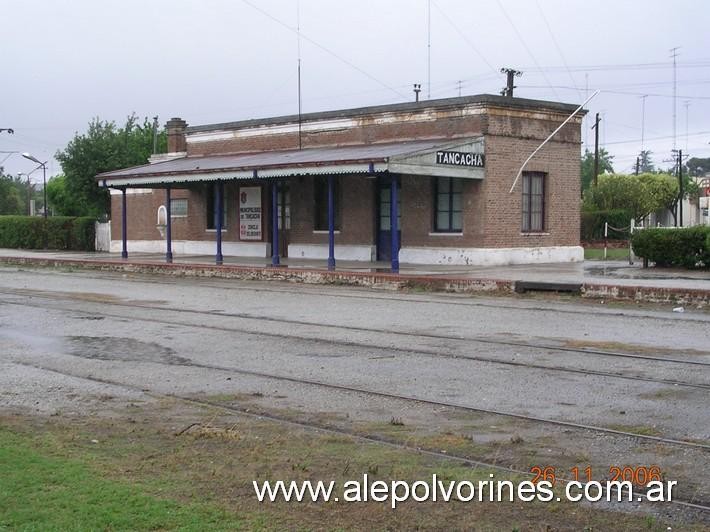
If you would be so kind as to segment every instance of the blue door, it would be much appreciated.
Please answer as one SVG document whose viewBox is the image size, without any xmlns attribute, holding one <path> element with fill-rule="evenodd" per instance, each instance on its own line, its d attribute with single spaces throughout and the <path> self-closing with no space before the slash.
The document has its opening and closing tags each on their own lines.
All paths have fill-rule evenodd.
<svg viewBox="0 0 710 532">
<path fill-rule="evenodd" d="M 391 255 L 392 236 L 390 215 L 391 203 L 391 180 L 382 178 L 378 181 L 377 192 L 377 260 L 382 261 L 391 261 Z M 398 231 L 398 242 L 401 242 L 401 185 L 398 184 L 398 203 L 397 207 L 398 215 L 397 225 Z"/>
</svg>

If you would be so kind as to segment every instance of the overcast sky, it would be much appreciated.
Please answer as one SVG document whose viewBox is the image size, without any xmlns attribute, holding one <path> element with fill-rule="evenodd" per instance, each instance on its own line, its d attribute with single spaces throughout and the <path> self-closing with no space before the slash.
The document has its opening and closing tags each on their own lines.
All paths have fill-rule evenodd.
<svg viewBox="0 0 710 532">
<path fill-rule="evenodd" d="M 271 0 L 0 0 L 0 128 L 14 128 L 15 135 L 0 132 L 0 151 L 29 152 L 41 160 L 50 159 L 49 176 L 62 171 L 52 156 L 70 141 L 75 132 L 84 132 L 93 116 L 122 123 L 129 113 L 150 117 L 159 115 L 161 124 L 176 115 L 195 125 L 296 113 L 297 109 L 297 15 L 300 11 L 303 111 L 310 112 L 413 100 L 412 83 L 421 83 L 424 99 L 487 93 L 498 94 L 505 82 L 500 67 L 513 67 L 525 72 L 517 81 L 516 96 L 581 104 L 587 91 L 603 90 L 586 108 L 602 114 L 601 143 L 615 156 L 615 170 L 631 172 L 642 138 L 642 104 L 645 100 L 644 147 L 653 151 L 654 162 L 666 167 L 673 143 L 673 70 L 670 48 L 677 47 L 676 146 L 696 157 L 710 157 L 710 3 L 705 0 L 584 0 L 299 0 Z M 31 171 L 35 166 L 18 154 L 0 153 L 0 164 L 12 174 Z M 431 62 L 428 58 L 428 5 L 430 9 Z M 593 131 L 582 133 L 593 150 Z M 41 170 L 31 177 L 41 182 Z"/>
</svg>

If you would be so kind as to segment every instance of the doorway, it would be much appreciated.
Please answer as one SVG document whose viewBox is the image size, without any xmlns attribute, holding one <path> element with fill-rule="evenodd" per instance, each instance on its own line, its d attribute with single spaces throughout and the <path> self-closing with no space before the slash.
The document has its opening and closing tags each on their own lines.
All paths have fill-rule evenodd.
<svg viewBox="0 0 710 532">
<path fill-rule="evenodd" d="M 377 261 L 390 261 L 392 257 L 391 249 L 392 245 L 391 214 L 391 194 L 392 178 L 379 177 L 377 185 L 376 233 Z M 397 223 L 398 235 L 398 242 L 401 249 L 401 184 L 398 183 L 397 207 L 398 215 Z"/>
<path fill-rule="evenodd" d="M 290 207 L 290 188 L 289 183 L 281 183 L 278 190 L 277 199 L 278 222 L 279 240 L 279 253 L 281 257 L 288 257 L 288 247 L 290 239 L 291 218 Z"/>
</svg>

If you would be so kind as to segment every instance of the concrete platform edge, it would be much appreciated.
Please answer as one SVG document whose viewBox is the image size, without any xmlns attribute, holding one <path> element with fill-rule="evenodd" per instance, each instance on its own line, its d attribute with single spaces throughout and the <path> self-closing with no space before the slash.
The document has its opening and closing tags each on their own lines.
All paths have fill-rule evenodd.
<svg viewBox="0 0 710 532">
<path fill-rule="evenodd" d="M 472 278 L 438 275 L 434 276 L 372 272 L 333 271 L 313 269 L 282 268 L 229 265 L 216 265 L 173 263 L 160 264 L 134 261 L 70 259 L 0 256 L 0 264 L 6 265 L 57 268 L 77 268 L 102 271 L 229 279 L 271 281 L 281 281 L 310 284 L 361 286 L 395 290 L 417 289 L 431 291 L 461 293 L 479 293 L 507 295 L 515 295 L 515 280 Z M 702 308 L 710 305 L 710 290 L 654 286 L 621 285 L 612 283 L 583 283 L 580 294 L 582 298 L 690 305 Z"/>
</svg>

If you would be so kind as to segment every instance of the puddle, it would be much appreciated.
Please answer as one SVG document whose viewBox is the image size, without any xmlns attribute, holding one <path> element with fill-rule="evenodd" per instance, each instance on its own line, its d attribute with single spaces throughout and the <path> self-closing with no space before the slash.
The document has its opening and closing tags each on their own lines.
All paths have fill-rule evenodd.
<svg viewBox="0 0 710 532">
<path fill-rule="evenodd" d="M 68 354 L 88 359 L 125 361 L 152 362 L 167 364 L 184 364 L 191 363 L 189 359 L 175 355 L 174 350 L 154 342 L 145 342 L 129 338 L 111 337 L 70 336 L 65 339 Z"/>
<path fill-rule="evenodd" d="M 54 352 L 62 350 L 63 339 L 59 338 L 39 335 L 36 331 L 26 331 L 21 329 L 7 328 L 3 327 L 0 331 L 0 338 L 4 338 L 23 346 L 30 347 L 35 350 Z"/>
</svg>

